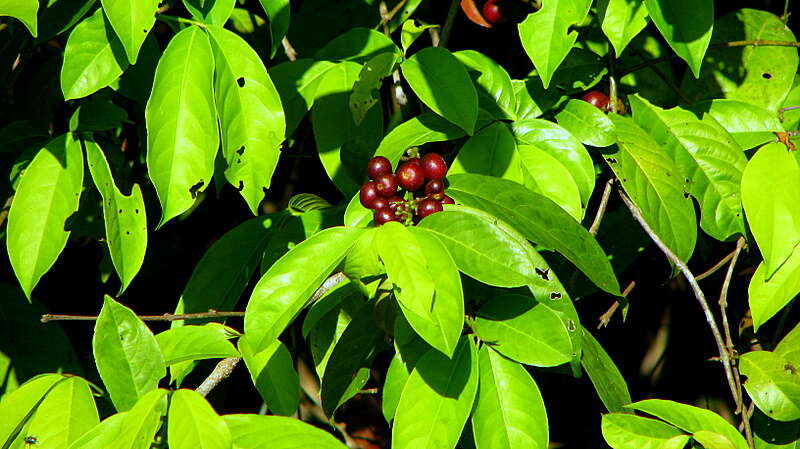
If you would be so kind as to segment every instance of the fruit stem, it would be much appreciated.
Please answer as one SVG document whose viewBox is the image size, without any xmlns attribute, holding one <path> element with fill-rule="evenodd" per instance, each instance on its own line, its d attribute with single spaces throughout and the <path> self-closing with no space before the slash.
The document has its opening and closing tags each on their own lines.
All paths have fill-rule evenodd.
<svg viewBox="0 0 800 449">
<path fill-rule="evenodd" d="M 452 0 L 442 31 L 440 40 L 438 46 L 445 48 L 449 39 L 452 29 L 460 0 Z"/>
</svg>

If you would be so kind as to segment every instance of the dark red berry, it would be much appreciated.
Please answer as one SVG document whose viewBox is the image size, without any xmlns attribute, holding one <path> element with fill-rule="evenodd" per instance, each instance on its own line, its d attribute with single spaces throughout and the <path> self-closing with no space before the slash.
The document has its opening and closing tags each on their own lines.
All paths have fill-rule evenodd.
<svg viewBox="0 0 800 449">
<path fill-rule="evenodd" d="M 367 166 L 367 173 L 370 179 L 374 180 L 380 176 L 386 174 L 390 174 L 392 170 L 391 162 L 385 157 L 381 156 L 376 156 L 370 160 Z"/>
<path fill-rule="evenodd" d="M 396 195 L 391 197 L 386 200 L 388 204 L 387 205 L 390 209 L 395 210 L 403 203 L 404 203 L 404 199 L 401 197 Z"/>
<path fill-rule="evenodd" d="M 426 198 L 419 203 L 417 207 L 417 214 L 419 218 L 424 218 L 432 214 L 443 210 L 442 204 L 438 201 L 434 199 L 430 198 Z"/>
<path fill-rule="evenodd" d="M 387 207 L 379 209 L 375 210 L 373 218 L 376 225 L 381 225 L 391 221 L 400 221 L 396 216 L 394 211 Z"/>
<path fill-rule="evenodd" d="M 441 201 L 442 204 L 455 204 L 454 200 L 450 197 L 446 195 L 444 195 Z"/>
<path fill-rule="evenodd" d="M 435 194 L 441 194 L 444 190 L 444 182 L 440 179 L 434 179 L 426 183 L 424 190 L 424 195 L 429 196 Z"/>
<path fill-rule="evenodd" d="M 409 159 L 405 162 L 416 164 L 421 166 L 421 159 L 417 157 L 414 157 Z"/>
<path fill-rule="evenodd" d="M 425 181 L 425 173 L 422 167 L 412 162 L 406 162 L 399 167 L 396 174 L 397 183 L 403 188 L 409 191 L 414 191 L 420 188 Z"/>
<path fill-rule="evenodd" d="M 502 3 L 502 0 L 487 0 L 482 9 L 482 14 L 485 19 L 489 22 L 493 24 L 497 24 L 502 22 L 506 20 L 507 16 L 507 12 L 505 7 Z"/>
<path fill-rule="evenodd" d="M 371 209 L 374 202 L 376 198 L 380 196 L 377 189 L 374 181 L 370 181 L 362 185 L 359 194 L 360 201 L 362 205 L 366 208 Z"/>
<path fill-rule="evenodd" d="M 388 199 L 384 197 L 380 196 L 378 196 L 372 203 L 371 209 L 376 209 L 374 210 L 380 209 L 385 207 L 389 207 L 390 204 Z"/>
<path fill-rule="evenodd" d="M 586 93 L 581 99 L 596 107 L 604 110 L 608 107 L 609 101 L 609 97 L 602 92 L 594 90 Z"/>
<path fill-rule="evenodd" d="M 393 196 L 397 192 L 398 186 L 397 180 L 393 174 L 389 173 L 378 176 L 375 180 L 376 189 L 380 195 L 387 198 Z"/>
<path fill-rule="evenodd" d="M 446 162 L 438 153 L 429 153 L 422 157 L 422 165 L 424 172 L 426 178 L 430 180 L 439 180 L 444 178 L 448 169 Z"/>
</svg>

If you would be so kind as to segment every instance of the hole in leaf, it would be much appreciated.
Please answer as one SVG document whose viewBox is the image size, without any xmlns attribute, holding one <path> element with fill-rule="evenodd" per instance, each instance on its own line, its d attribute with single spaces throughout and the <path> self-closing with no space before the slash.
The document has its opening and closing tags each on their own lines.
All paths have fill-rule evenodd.
<svg viewBox="0 0 800 449">
<path fill-rule="evenodd" d="M 245 150 L 245 146 L 243 146 L 236 151 L 237 155 L 242 156 L 244 154 Z"/>
<path fill-rule="evenodd" d="M 199 192 L 203 186 L 205 181 L 201 179 L 195 184 L 190 187 L 189 191 L 193 199 L 196 198 Z"/>
<path fill-rule="evenodd" d="M 558 292 L 551 292 L 550 295 L 550 299 L 553 300 L 560 299 L 562 295 Z"/>
<path fill-rule="evenodd" d="M 607 158 L 606 160 L 610 163 L 617 163 L 617 160 L 614 158 Z"/>
<path fill-rule="evenodd" d="M 130 231 L 126 231 L 126 235 L 130 235 Z"/>
<path fill-rule="evenodd" d="M 118 212 L 120 214 L 124 211 L 121 209 L 119 209 Z"/>
<path fill-rule="evenodd" d="M 143 29 L 143 33 L 147 34 L 148 32 L 148 30 L 147 29 Z"/>
<path fill-rule="evenodd" d="M 685 198 L 689 198 L 690 194 L 687 192 L 683 192 L 684 199 Z"/>
<path fill-rule="evenodd" d="M 770 79 L 772 78 L 772 74 L 767 72 L 765 72 L 761 74 L 764 79 Z"/>
<path fill-rule="evenodd" d="M 244 77 L 238 77 L 236 81 L 239 87 L 244 87 L 245 83 L 245 81 Z"/>
<path fill-rule="evenodd" d="M 536 267 L 535 268 L 535 273 L 545 280 L 549 280 L 549 268 L 543 269 Z"/>
<path fill-rule="evenodd" d="M 238 191 L 242 191 L 244 187 L 244 183 L 243 180 L 240 180 L 238 184 L 237 189 Z"/>
<path fill-rule="evenodd" d="M 139 208 L 135 209 L 135 214 L 139 214 L 139 209 L 137 209 Z"/>
</svg>

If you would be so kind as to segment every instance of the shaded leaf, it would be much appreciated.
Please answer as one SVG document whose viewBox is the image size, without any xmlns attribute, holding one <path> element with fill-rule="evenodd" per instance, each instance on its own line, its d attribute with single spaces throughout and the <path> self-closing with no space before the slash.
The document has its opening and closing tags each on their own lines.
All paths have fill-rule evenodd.
<svg viewBox="0 0 800 449">
<path fill-rule="evenodd" d="M 687 62 L 695 77 L 700 77 L 700 67 L 709 44 L 714 23 L 713 0 L 644 0 L 651 19 L 667 42 L 677 55 Z M 691 10 L 691 14 L 686 13 Z"/>
</svg>

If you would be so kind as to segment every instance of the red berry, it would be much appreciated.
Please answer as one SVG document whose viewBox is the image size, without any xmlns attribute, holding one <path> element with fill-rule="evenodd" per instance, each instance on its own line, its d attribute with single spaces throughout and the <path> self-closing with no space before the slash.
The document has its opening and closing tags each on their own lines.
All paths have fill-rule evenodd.
<svg viewBox="0 0 800 449">
<path fill-rule="evenodd" d="M 505 21 L 507 17 L 507 13 L 506 9 L 501 0 L 487 0 L 482 9 L 482 14 L 485 19 L 489 22 L 493 24 L 497 24 Z"/>
<path fill-rule="evenodd" d="M 392 172 L 392 168 L 391 163 L 386 157 L 380 156 L 376 156 L 370 160 L 367 166 L 367 173 L 370 179 L 376 180 L 375 179 L 382 175 L 389 174 Z"/>
<path fill-rule="evenodd" d="M 409 161 L 401 165 L 396 172 L 397 183 L 403 188 L 409 191 L 414 191 L 420 188 L 425 181 L 425 172 L 421 166 Z"/>
<path fill-rule="evenodd" d="M 439 180 L 444 178 L 448 169 L 446 162 L 439 154 L 433 153 L 428 153 L 422 157 L 422 165 L 424 172 L 426 178 L 430 180 Z"/>
<path fill-rule="evenodd" d="M 426 198 L 419 203 L 417 207 L 417 214 L 420 218 L 424 218 L 432 214 L 443 210 L 442 204 L 438 201 L 434 199 L 430 198 Z"/>
<path fill-rule="evenodd" d="M 596 107 L 604 110 L 608 107 L 609 101 L 609 97 L 602 92 L 596 90 L 587 92 L 581 99 Z"/>
<path fill-rule="evenodd" d="M 376 225 L 381 225 L 391 221 L 400 221 L 396 216 L 394 211 L 387 207 L 379 209 L 375 210 L 373 218 Z"/>
<path fill-rule="evenodd" d="M 389 207 L 389 202 L 387 198 L 380 196 L 378 196 L 372 203 L 371 207 L 370 208 L 375 210 L 380 209 L 385 207 Z"/>
<path fill-rule="evenodd" d="M 404 199 L 401 197 L 396 195 L 387 199 L 387 205 L 390 209 L 395 210 L 403 203 L 404 203 Z"/>
<path fill-rule="evenodd" d="M 442 204 L 455 204 L 454 200 L 450 197 L 446 195 L 445 194 L 441 201 Z"/>
<path fill-rule="evenodd" d="M 362 206 L 369 209 L 373 208 L 373 204 L 376 198 L 380 196 L 376 187 L 376 182 L 370 181 L 363 184 L 360 190 L 359 195 Z"/>
<path fill-rule="evenodd" d="M 376 189 L 380 195 L 387 198 L 393 196 L 397 192 L 398 186 L 397 180 L 393 174 L 389 173 L 378 176 L 375 180 Z"/>
<path fill-rule="evenodd" d="M 444 182 L 440 179 L 433 179 L 426 184 L 424 190 L 424 195 L 428 196 L 442 193 L 444 190 Z"/>
<path fill-rule="evenodd" d="M 409 159 L 405 162 L 416 164 L 421 166 L 421 159 L 417 157 L 414 157 Z"/>
</svg>

